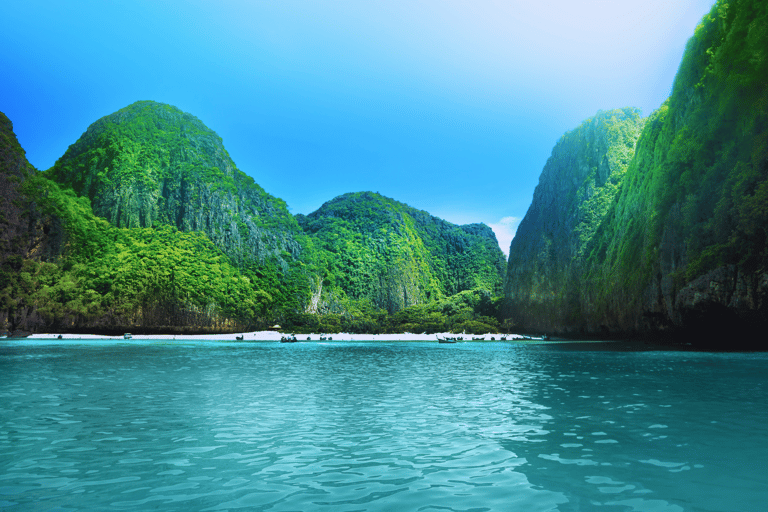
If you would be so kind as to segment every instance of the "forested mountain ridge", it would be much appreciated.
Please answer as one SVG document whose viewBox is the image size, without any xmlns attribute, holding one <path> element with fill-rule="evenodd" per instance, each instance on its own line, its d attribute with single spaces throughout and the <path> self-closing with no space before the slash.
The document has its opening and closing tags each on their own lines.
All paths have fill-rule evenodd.
<svg viewBox="0 0 768 512">
<path fill-rule="evenodd" d="M 679 333 L 719 340 L 737 327 L 747 333 L 768 325 L 768 4 L 755 0 L 720 0 L 698 26 L 687 47 L 669 99 L 645 120 L 632 108 L 601 112 L 561 138 L 544 170 L 532 204 L 513 241 L 506 266 L 491 229 L 482 225 L 457 226 L 370 191 L 339 196 L 309 215 L 292 216 L 282 200 L 272 197 L 235 166 L 217 135 L 192 116 L 169 105 L 140 101 L 94 123 L 51 169 L 41 173 L 29 165 L 5 115 L 0 122 L 0 329 L 112 332 L 219 332 L 261 328 L 276 322 L 301 330 L 395 331 L 492 330 L 504 319 L 506 328 L 611 337 L 627 334 Z M 501 316 L 497 316 L 501 281 L 506 295 Z"/>
<path fill-rule="evenodd" d="M 482 289 L 495 296 L 501 293 L 505 261 L 493 231 L 488 226 L 477 224 L 458 226 L 394 200 L 371 192 L 344 194 L 324 204 L 308 216 L 298 215 L 300 225 L 315 244 L 317 256 L 323 263 L 320 272 L 320 287 L 329 291 L 319 296 L 315 305 L 321 311 L 336 311 L 347 299 L 368 301 L 392 314 L 406 307 L 439 299 L 467 290 Z"/>
<path fill-rule="evenodd" d="M 272 197 L 234 166 L 219 137 L 196 118 L 168 105 L 142 100 L 94 123 L 50 170 L 41 173 L 29 165 L 6 117 L 2 117 L 2 251 L 0 255 L 0 329 L 96 332 L 212 332 L 256 329 L 277 323 L 300 330 L 364 330 L 379 332 L 404 326 L 444 329 L 481 318 L 484 326 L 494 325 L 492 295 L 500 291 L 505 262 L 491 229 L 481 225 L 459 227 L 375 194 L 347 194 L 308 216 L 299 216 L 306 232 L 280 199 Z M 365 210 L 351 208 L 358 200 L 367 199 Z M 346 217 L 343 224 L 328 219 L 333 216 Z M 368 215 L 374 202 L 377 216 Z M 457 313 L 449 322 L 444 314 Z"/>
<path fill-rule="evenodd" d="M 682 333 L 693 339 L 717 339 L 736 330 L 749 333 L 768 324 L 768 3 L 756 0 L 717 1 L 689 41 L 669 99 L 648 118 L 632 159 L 611 205 L 593 234 L 577 248 L 583 256 L 583 270 L 564 286 L 565 302 L 541 297 L 534 317 L 520 312 L 526 308 L 511 280 L 521 269 L 510 270 L 506 291 L 510 325 L 574 333 L 600 333 L 607 336 L 637 333 Z M 509 262 L 522 258 L 514 241 Z M 547 280 L 549 275 L 542 271 L 535 279 Z"/>
</svg>

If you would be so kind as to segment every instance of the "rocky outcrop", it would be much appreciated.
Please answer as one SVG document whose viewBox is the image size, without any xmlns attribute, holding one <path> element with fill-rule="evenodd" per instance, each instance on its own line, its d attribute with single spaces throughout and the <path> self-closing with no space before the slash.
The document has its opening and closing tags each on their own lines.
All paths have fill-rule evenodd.
<svg viewBox="0 0 768 512">
<path fill-rule="evenodd" d="M 293 300 L 289 307 L 300 308 L 304 275 L 294 270 L 301 247 L 295 236 L 304 236 L 282 202 L 269 196 L 231 165 L 225 174 L 194 180 L 193 172 L 171 165 L 155 184 L 162 193 L 156 195 L 149 186 L 157 176 L 150 165 L 154 152 L 163 150 L 152 137 L 137 132 L 137 113 L 129 109 L 132 118 L 118 128 L 97 123 L 53 170 L 42 174 L 29 165 L 6 116 L 0 114 L 0 323 L 0 331 L 139 332 L 215 332 L 240 331 L 267 324 L 286 302 L 281 293 Z M 154 136 L 161 132 L 189 155 L 192 150 L 159 121 L 149 133 Z M 137 107 L 170 112 L 181 132 L 188 131 L 184 116 L 173 108 L 152 104 Z M 122 230 L 93 215 L 91 196 L 77 196 L 77 192 L 91 192 L 102 213 L 118 225 L 135 226 Z M 191 146 L 215 153 L 225 164 L 227 157 L 221 146 L 202 143 Z M 180 174 L 183 185 L 176 187 L 179 198 L 170 208 L 165 208 L 166 198 L 174 203 L 174 192 L 166 193 Z M 201 165 L 194 170 L 198 175 L 217 173 Z M 219 248 L 201 231 L 207 229 L 218 238 Z M 183 230 L 177 230 L 175 223 L 163 222 L 162 216 L 175 218 Z M 218 141 L 210 130 L 199 137 Z M 47 177 L 61 179 L 61 187 Z M 160 198 L 152 204 L 146 198 Z M 106 140 L 114 145 L 100 146 Z"/>
<path fill-rule="evenodd" d="M 29 193 L 30 181 L 37 171 L 29 164 L 13 130 L 12 124 L 5 114 L 0 113 L 0 332 L 28 332 L 36 329 L 45 323 L 36 307 L 25 304 L 9 291 L 13 280 L 25 267 L 25 262 L 46 262 L 58 260 L 64 250 L 65 232 L 61 219 L 42 210 L 40 201 L 45 201 L 45 197 Z"/>
<path fill-rule="evenodd" d="M 367 325 L 383 318 L 382 308 L 392 313 L 467 290 L 500 293 L 505 263 L 493 232 L 485 225 L 457 226 L 374 193 L 348 194 L 331 201 L 309 216 L 300 216 L 305 232 L 283 202 L 269 195 L 235 167 L 217 136 L 193 117 L 165 104 L 140 102 L 95 122 L 49 171 L 38 173 L 28 164 L 6 117 L 0 118 L 3 138 L 0 219 L 4 228 L 0 237 L 0 329 L 115 333 L 126 332 L 226 332 L 282 323 L 305 322 L 306 316 L 344 313 L 349 325 Z"/>
</svg>

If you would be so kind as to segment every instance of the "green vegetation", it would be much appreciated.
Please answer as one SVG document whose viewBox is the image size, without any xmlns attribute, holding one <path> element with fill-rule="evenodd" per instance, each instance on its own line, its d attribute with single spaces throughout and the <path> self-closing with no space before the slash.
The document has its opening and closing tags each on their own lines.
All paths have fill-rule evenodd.
<svg viewBox="0 0 768 512">
<path fill-rule="evenodd" d="M 95 214 L 108 220 L 117 227 L 147 227 L 170 225 L 184 231 L 203 231 L 219 247 L 242 266 L 252 260 L 263 263 L 274 259 L 279 267 L 298 257 L 300 229 L 283 201 L 268 194 L 248 176 L 236 168 L 218 135 L 193 116 L 171 106 L 150 101 L 140 101 L 95 122 L 87 130 L 45 174 L 51 179 L 90 199 Z M 264 239 L 274 240 L 273 244 L 263 244 Z M 286 259 L 283 252 L 291 254 Z"/>
<path fill-rule="evenodd" d="M 278 322 L 288 329 L 321 331 L 386 332 L 408 328 L 423 331 L 498 326 L 489 298 L 500 291 L 504 261 L 492 232 L 485 225 L 456 226 L 376 194 L 351 194 L 337 198 L 309 216 L 299 216 L 302 226 L 290 215 L 284 202 L 269 195 L 233 165 L 218 137 L 195 118 L 169 106 L 151 102 L 139 102 L 94 123 L 51 169 L 41 174 L 29 166 L 8 122 L 2 124 L 3 181 L 19 201 L 2 199 L 14 227 L 4 232 L 0 269 L 0 314 L 5 328 L 117 332 L 208 332 L 259 329 Z"/>
<path fill-rule="evenodd" d="M 318 314 L 298 313 L 291 316 L 289 320 L 292 329 L 298 333 L 325 332 L 341 332 L 378 334 L 385 333 L 439 333 L 443 332 L 484 334 L 500 332 L 501 327 L 497 318 L 501 297 L 494 298 L 485 290 L 467 290 L 445 298 L 407 307 L 391 314 L 365 301 L 351 301 L 343 313 L 332 313 Z"/>
<path fill-rule="evenodd" d="M 566 225 L 566 230 L 543 230 L 551 245 L 550 263 L 576 256 L 577 271 L 558 281 L 556 266 L 539 265 L 534 258 L 543 256 L 544 244 L 524 243 L 525 221 L 521 224 L 510 261 L 507 311 L 519 325 L 548 321 L 550 329 L 562 331 L 611 332 L 687 329 L 733 329 L 736 325 L 764 325 L 768 318 L 764 285 L 768 267 L 768 4 L 759 0 L 720 0 L 703 19 L 688 44 L 669 99 L 647 119 L 631 161 L 628 153 L 614 155 L 625 170 L 597 193 L 585 196 L 578 190 L 564 191 L 575 199 L 570 206 L 549 209 L 539 215 L 552 218 L 551 225 Z M 572 151 L 590 151 L 585 140 Z M 569 223 L 575 218 L 585 221 L 586 225 Z M 525 301 L 525 294 L 532 291 L 534 300 Z M 550 283 L 536 288 L 529 283 Z M 572 242 L 563 251 L 563 241 Z"/>
<path fill-rule="evenodd" d="M 543 172 L 531 208 L 516 233 L 506 271 L 504 306 L 499 299 L 506 266 L 491 229 L 482 225 L 457 226 L 371 192 L 341 195 L 311 214 L 293 217 L 282 200 L 272 197 L 233 164 L 219 137 L 194 117 L 168 105 L 141 101 L 95 122 L 50 170 L 40 173 L 30 167 L 5 115 L 0 116 L 0 316 L 3 328 L 109 331 L 229 331 L 260 328 L 276 322 L 297 332 L 486 332 L 519 328 L 558 332 L 625 333 L 699 327 L 703 332 L 728 320 L 752 327 L 768 322 L 768 39 L 768 4 L 760 0 L 720 0 L 702 21 L 689 42 L 669 99 L 646 120 L 631 108 L 600 112 L 558 141 Z"/>
<path fill-rule="evenodd" d="M 171 227 L 120 229 L 93 215 L 87 198 L 77 198 L 71 190 L 62 190 L 54 183 L 39 175 L 24 182 L 24 192 L 43 198 L 39 203 L 43 215 L 60 219 L 66 232 L 65 250 L 55 261 L 41 261 L 16 255 L 5 258 L 0 269 L 0 307 L 10 318 L 35 312 L 49 328 L 114 330 L 118 332 L 127 328 L 179 328 L 188 324 L 191 330 L 228 330 L 264 323 L 263 316 L 271 299 L 265 293 L 254 293 L 253 285 L 204 234 L 197 232 L 182 233 Z"/>
<path fill-rule="evenodd" d="M 342 304 L 346 310 L 348 301 L 367 301 L 392 313 L 409 306 L 438 300 L 465 290 L 482 289 L 498 296 L 503 282 L 504 259 L 494 235 L 489 227 L 474 225 L 459 227 L 391 199 L 369 192 L 344 195 L 330 201 L 308 216 L 299 216 L 300 223 L 311 240 L 321 286 L 327 290 L 326 308 L 332 312 Z"/>
<path fill-rule="evenodd" d="M 553 150 L 552 155 L 544 169 L 530 208 L 520 225 L 511 246 L 507 272 L 505 313 L 513 324 L 540 331 L 554 331 L 558 326 L 578 320 L 582 312 L 579 298 L 580 282 L 589 245 L 614 203 L 633 157 L 636 143 L 645 123 L 637 109 L 625 108 L 611 111 L 601 111 L 561 138 Z"/>
<path fill-rule="evenodd" d="M 659 276 L 667 275 L 674 279 L 676 289 L 719 267 L 734 265 L 746 274 L 757 275 L 768 270 L 768 78 L 768 6 L 763 2 L 753 0 L 719 1 L 697 28 L 689 42 L 669 100 L 653 114 L 638 144 L 637 156 L 630 166 L 626 183 L 592 247 L 591 278 L 600 281 L 607 275 L 615 276 L 614 289 L 607 288 L 596 305 L 605 316 L 614 306 L 609 296 L 620 288 L 639 310 L 642 293 Z M 643 223 L 632 219 L 648 219 Z"/>
</svg>

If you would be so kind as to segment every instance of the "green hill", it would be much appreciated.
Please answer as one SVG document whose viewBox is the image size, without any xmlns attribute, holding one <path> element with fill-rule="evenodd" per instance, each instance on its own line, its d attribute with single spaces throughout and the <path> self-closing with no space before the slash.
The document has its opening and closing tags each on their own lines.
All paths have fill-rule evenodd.
<svg viewBox="0 0 768 512">
<path fill-rule="evenodd" d="M 237 169 L 223 145 L 221 138 L 195 117 L 172 106 L 150 101 L 140 101 L 94 122 L 45 175 L 90 200 L 95 214 L 106 219 L 116 227 L 149 227 L 168 225 L 183 231 L 202 231 L 240 266 L 255 261 L 262 263 L 272 258 L 283 266 L 300 256 L 301 248 L 297 236 L 300 230 L 284 202 L 268 194 L 249 176 Z"/>
<path fill-rule="evenodd" d="M 421 304 L 467 290 L 482 289 L 495 295 L 500 294 L 503 281 L 504 258 L 494 234 L 489 227 L 477 224 L 458 226 L 396 201 L 371 192 L 345 194 L 330 201 L 308 216 L 299 216 L 299 222 L 314 245 L 321 266 L 318 271 L 321 287 L 328 292 L 318 295 L 316 307 L 321 311 L 336 311 L 343 307 L 345 300 L 364 300 L 391 313 L 412 305 Z"/>
<path fill-rule="evenodd" d="M 3 329 L 27 331 L 41 330 L 120 333 L 127 331 L 212 332 L 240 330 L 255 324 L 270 305 L 269 297 L 254 289 L 252 282 L 230 263 L 230 259 L 201 232 L 183 233 L 168 225 L 155 228 L 118 228 L 94 215 L 88 197 L 79 197 L 70 189 L 64 189 L 30 167 L 13 133 L 10 121 L 3 114 L 0 150 L 2 191 L 3 246 L 0 261 L 0 319 Z"/>
</svg>

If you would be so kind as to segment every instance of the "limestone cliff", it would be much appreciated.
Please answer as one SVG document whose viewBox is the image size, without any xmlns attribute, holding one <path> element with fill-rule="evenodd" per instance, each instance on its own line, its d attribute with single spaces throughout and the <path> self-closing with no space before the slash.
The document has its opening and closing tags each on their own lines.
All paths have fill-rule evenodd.
<svg viewBox="0 0 768 512">
<path fill-rule="evenodd" d="M 505 313 L 518 325 L 530 329 L 548 332 L 561 330 L 576 320 L 579 298 L 579 281 L 583 272 L 588 244 L 613 203 L 634 152 L 637 141 L 645 122 L 636 109 L 626 108 L 601 112 L 561 138 L 543 170 L 530 207 L 511 244 L 505 286 Z"/>
<path fill-rule="evenodd" d="M 252 329 L 278 323 L 300 327 L 386 329 L 404 322 L 412 329 L 423 325 L 421 312 L 431 327 L 438 325 L 435 311 L 413 311 L 390 322 L 385 315 L 430 302 L 437 307 L 462 310 L 461 320 L 488 325 L 493 295 L 500 293 L 505 263 L 492 230 L 484 225 L 457 226 L 374 193 L 348 194 L 331 201 L 309 216 L 298 216 L 306 233 L 280 200 L 272 197 L 234 167 L 218 137 L 193 117 L 167 105 L 141 101 L 94 123 L 51 169 L 41 174 L 29 165 L 6 117 L 0 117 L 0 185 L 0 330 L 104 332 L 221 332 Z M 456 300 L 437 302 L 455 294 Z"/>
<path fill-rule="evenodd" d="M 61 178 L 56 172 L 67 171 L 80 192 L 92 187 L 83 183 L 97 183 L 106 194 L 123 194 L 130 200 L 126 203 L 116 199 L 116 210 L 132 215 L 141 209 L 122 208 L 133 199 L 151 197 L 141 172 L 129 166 L 110 179 L 106 168 L 94 176 L 92 167 L 75 174 L 73 166 L 62 163 L 50 173 L 40 173 L 29 165 L 6 116 L 0 113 L 0 320 L 0 331 L 145 332 L 213 332 L 240 331 L 269 324 L 281 311 L 301 307 L 310 283 L 288 248 L 300 246 L 293 236 L 303 236 L 295 221 L 279 200 L 271 200 L 256 186 L 232 170 L 233 180 L 246 183 L 241 189 L 229 186 L 226 194 L 217 194 L 217 186 L 204 180 L 180 188 L 210 199 L 208 204 L 189 202 L 203 211 L 190 212 L 185 201 L 181 206 L 180 223 L 222 219 L 231 224 L 238 213 L 245 228 L 239 229 L 240 240 L 227 229 L 213 230 L 220 235 L 218 248 L 203 231 L 179 231 L 175 225 L 159 222 L 153 227 L 119 228 L 94 215 L 88 195 L 79 197 L 64 178 L 60 186 L 47 176 Z M 256 200 L 262 200 L 260 214 L 278 213 L 267 219 L 242 219 L 245 206 L 252 207 Z M 253 234 L 261 234 L 264 245 L 246 245 Z M 122 146 L 136 145 L 133 137 L 119 139 Z M 110 162 L 121 161 L 128 157 L 118 152 Z M 83 152 L 99 154 L 99 146 L 92 146 Z M 160 206 L 153 209 L 159 215 L 169 210 Z M 232 185 L 224 177 L 217 184 Z M 99 195 L 94 195 L 94 201 L 103 204 Z M 287 217 L 285 224 L 274 217 Z M 242 266 L 233 265 L 239 256 Z M 169 171 L 165 184 L 174 176 Z"/>
<path fill-rule="evenodd" d="M 632 159 L 610 205 L 591 236 L 577 244 L 581 269 L 558 287 L 525 288 L 526 283 L 550 279 L 548 274 L 538 268 L 530 248 L 526 226 L 512 245 L 507 293 L 510 324 L 559 332 L 600 333 L 608 337 L 623 334 L 676 334 L 694 342 L 722 346 L 739 339 L 733 333 L 752 334 L 768 325 L 768 49 L 768 4 L 755 0 L 720 0 L 702 21 L 689 41 L 669 99 L 647 120 Z M 533 208 L 546 208 L 539 216 L 550 217 L 551 226 L 570 226 L 573 211 L 538 202 Z M 524 297 L 541 289 L 544 296 Z M 549 237 L 547 231 L 533 237 Z"/>
</svg>

